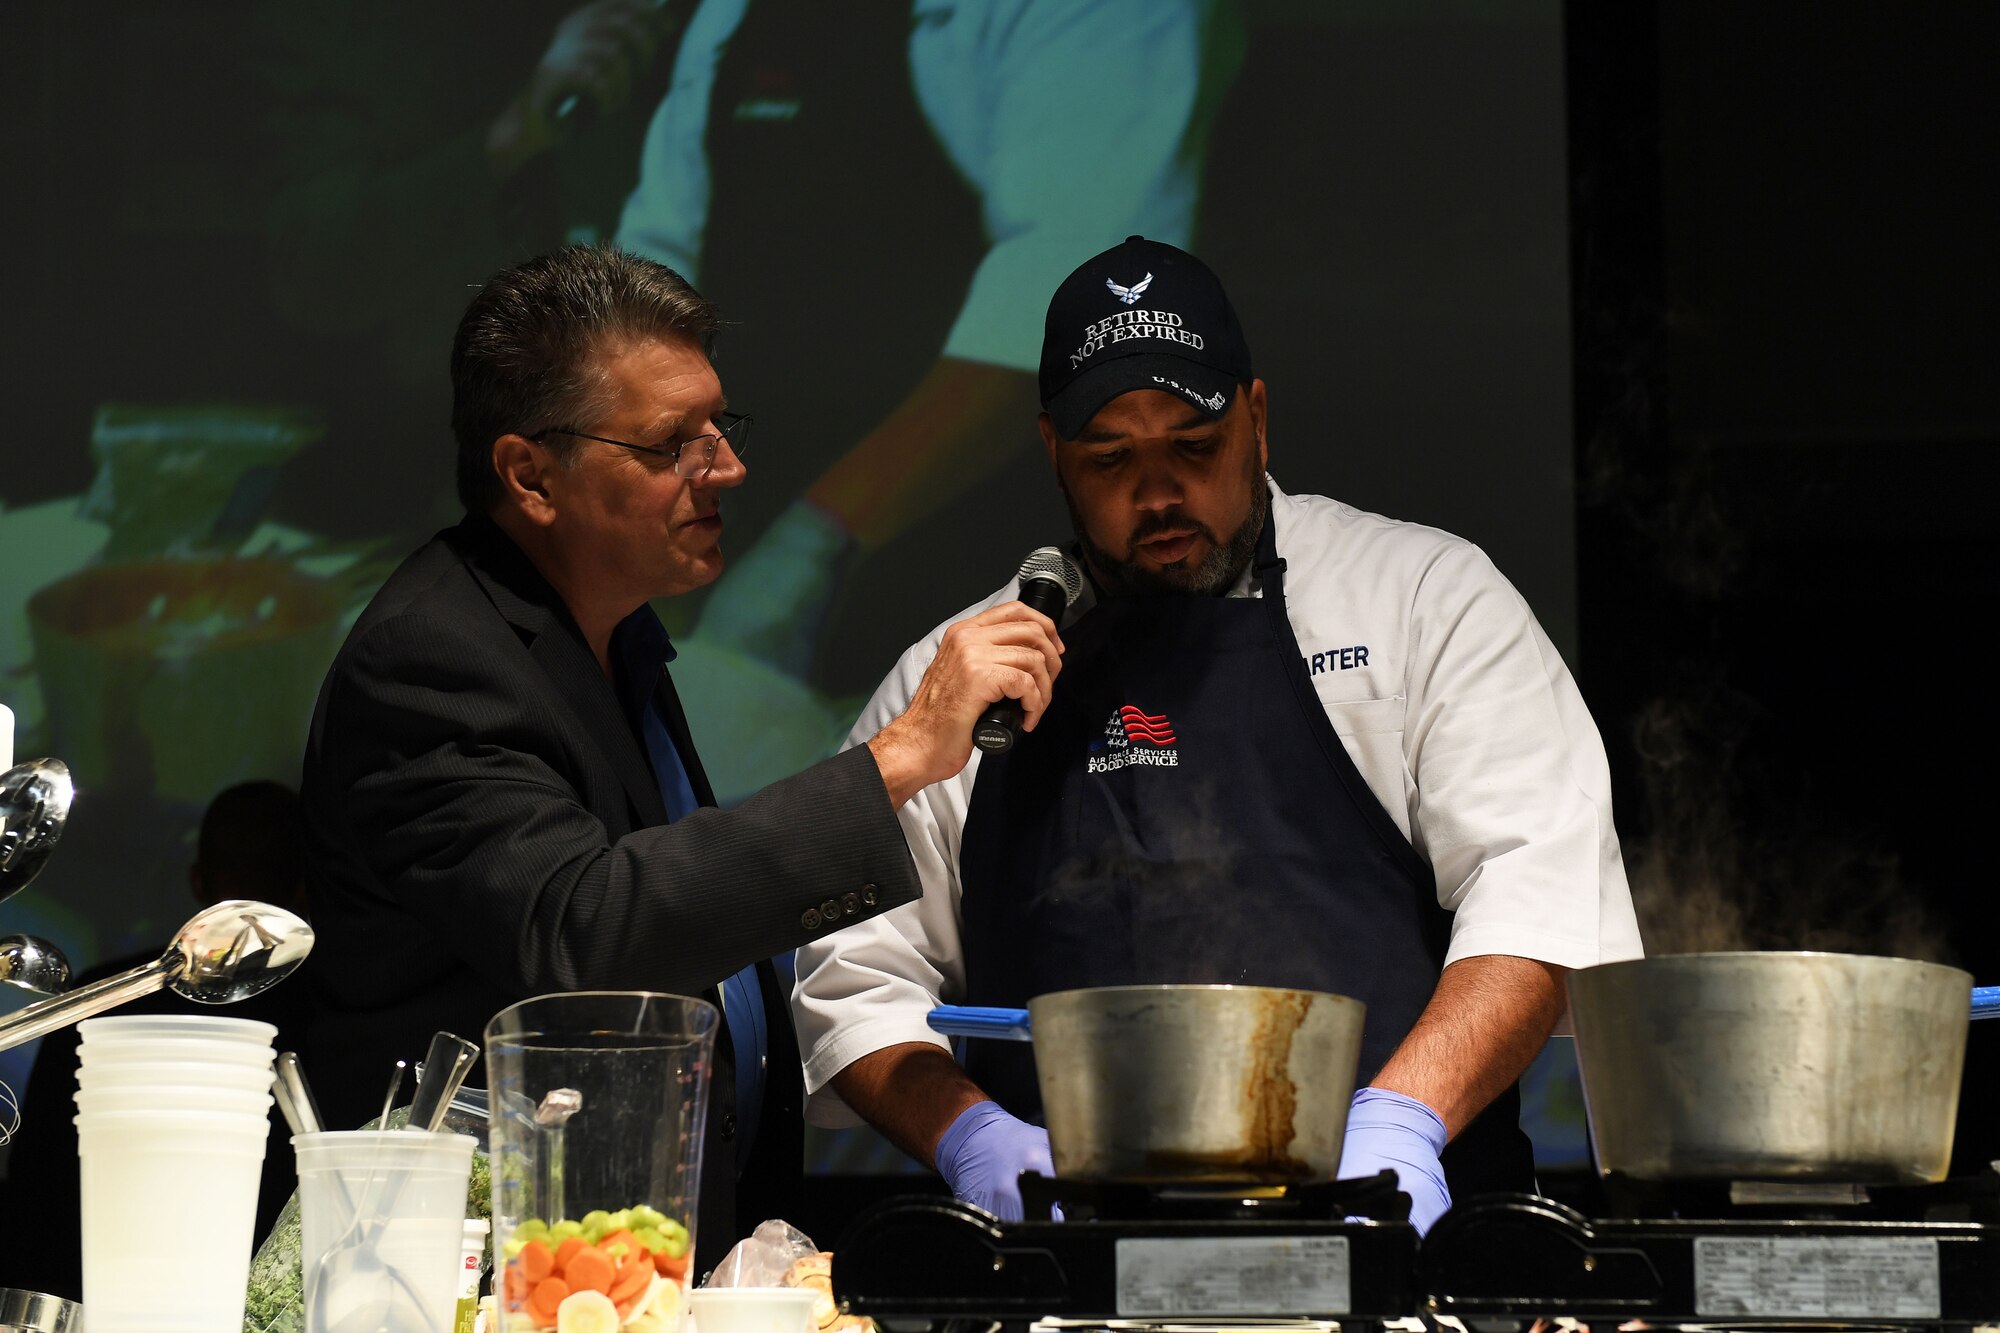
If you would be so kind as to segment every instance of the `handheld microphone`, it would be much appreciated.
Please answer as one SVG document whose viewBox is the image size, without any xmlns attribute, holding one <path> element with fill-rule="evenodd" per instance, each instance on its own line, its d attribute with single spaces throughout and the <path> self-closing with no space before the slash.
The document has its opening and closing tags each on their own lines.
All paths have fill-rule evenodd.
<svg viewBox="0 0 2000 1333">
<path fill-rule="evenodd" d="M 1062 613 L 1082 591 L 1082 575 L 1058 547 L 1043 545 L 1029 554 L 1016 573 L 1020 584 L 1019 600 L 1060 625 Z M 1024 713 L 1019 699 L 1003 698 L 983 712 L 974 727 L 973 737 L 976 747 L 987 752 L 1003 752 L 1013 745 Z"/>
</svg>

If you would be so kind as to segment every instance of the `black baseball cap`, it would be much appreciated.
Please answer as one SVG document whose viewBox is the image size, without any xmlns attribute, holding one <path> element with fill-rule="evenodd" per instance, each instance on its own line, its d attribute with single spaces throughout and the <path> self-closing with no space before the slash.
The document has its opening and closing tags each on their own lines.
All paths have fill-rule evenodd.
<svg viewBox="0 0 2000 1333">
<path fill-rule="evenodd" d="M 1061 438 L 1074 439 L 1106 402 L 1135 389 L 1157 389 L 1178 394 L 1212 418 L 1226 412 L 1238 386 L 1253 379 L 1250 353 L 1235 312 L 1218 278 L 1200 259 L 1173 246 L 1134 235 L 1083 263 L 1060 284 L 1048 308 L 1039 376 L 1040 399 Z"/>
</svg>

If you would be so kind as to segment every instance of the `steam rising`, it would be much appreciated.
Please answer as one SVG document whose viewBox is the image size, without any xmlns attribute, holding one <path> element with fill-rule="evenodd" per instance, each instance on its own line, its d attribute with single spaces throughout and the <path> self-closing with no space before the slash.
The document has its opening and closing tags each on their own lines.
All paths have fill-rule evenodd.
<svg viewBox="0 0 2000 1333">
<path fill-rule="evenodd" d="M 1148 983 L 1223 984 L 1244 982 L 1252 959 L 1222 955 L 1207 924 L 1218 890 L 1227 887 L 1240 910 L 1256 910 L 1244 901 L 1244 886 L 1229 850 L 1234 843 L 1216 813 L 1215 792 L 1210 784 L 1194 803 L 1196 814 L 1134 849 L 1117 848 L 1068 864 L 1045 884 L 1035 903 L 1101 920 L 1107 915 L 1124 927 L 1092 938 L 1106 974 Z"/>
<path fill-rule="evenodd" d="M 1643 939 L 1652 954 L 1756 949 L 1817 950 L 1893 956 L 1938 962 L 1952 962 L 1937 921 L 1905 883 L 1896 854 L 1805 809 L 1803 792 L 1778 793 L 1775 815 L 1751 829 L 1740 815 L 1758 767 L 1746 760 L 1747 742 L 1759 716 L 1748 699 L 1721 686 L 1711 686 L 1685 699 L 1655 699 L 1636 723 L 1649 834 L 1626 848 L 1627 867 Z"/>
<path fill-rule="evenodd" d="M 1729 511 L 1718 448 L 1698 436 L 1678 439 L 1668 467 L 1634 466 L 1633 443 L 1657 432 L 1661 411 L 1643 367 L 1650 345 L 1619 341 L 1628 360 L 1594 368 L 1624 384 L 1624 396 L 1606 409 L 1583 450 L 1577 483 L 1582 504 L 1608 513 L 1636 545 L 1650 554 L 1664 593 L 1687 599 L 1696 633 L 1686 657 L 1667 668 L 1682 683 L 1649 703 L 1633 723 L 1642 809 L 1619 822 L 1646 832 L 1625 842 L 1625 857 L 1643 940 L 1649 953 L 1807 948 L 1952 962 L 1942 927 L 1904 876 L 1898 856 L 1872 835 L 1813 809 L 1813 782 L 1842 782 L 1844 774 L 1800 774 L 1763 762 L 1756 743 L 1767 719 L 1759 702 L 1731 684 L 1715 640 L 1697 632 L 1705 620 L 1709 636 L 1728 633 L 1719 613 L 1739 590 L 1754 558 L 1745 524 Z"/>
</svg>

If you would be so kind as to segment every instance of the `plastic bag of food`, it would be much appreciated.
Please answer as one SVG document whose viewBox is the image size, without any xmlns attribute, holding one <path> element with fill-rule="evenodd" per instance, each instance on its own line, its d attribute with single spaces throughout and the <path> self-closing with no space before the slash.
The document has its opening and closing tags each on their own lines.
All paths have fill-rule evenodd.
<svg viewBox="0 0 2000 1333">
<path fill-rule="evenodd" d="M 808 1289 L 814 1293 L 813 1320 L 821 1333 L 874 1333 L 875 1325 L 869 1318 L 840 1314 L 831 1290 L 832 1252 L 821 1251 L 809 1237 L 784 1221 L 775 1219 L 763 1222 L 745 1239 L 732 1248 L 703 1285 L 709 1287 L 782 1287 Z"/>
<path fill-rule="evenodd" d="M 818 1253 L 818 1248 L 810 1238 L 782 1220 L 767 1220 L 729 1251 L 702 1285 L 709 1287 L 774 1287 L 784 1285 L 783 1279 L 797 1261 Z"/>
</svg>

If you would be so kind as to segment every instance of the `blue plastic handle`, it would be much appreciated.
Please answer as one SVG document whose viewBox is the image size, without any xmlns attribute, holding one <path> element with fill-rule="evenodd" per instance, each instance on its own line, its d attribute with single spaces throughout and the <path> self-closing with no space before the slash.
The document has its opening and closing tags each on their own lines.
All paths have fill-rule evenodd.
<svg viewBox="0 0 2000 1333">
<path fill-rule="evenodd" d="M 2000 1017 L 2000 986 L 1973 987 L 1971 1003 L 1971 1018 L 1975 1020 Z"/>
<path fill-rule="evenodd" d="M 1019 1041 L 1032 1041 L 1030 1018 L 1027 1009 L 969 1006 L 938 1005 L 928 1013 L 927 1022 L 931 1029 L 945 1035 Z"/>
</svg>

